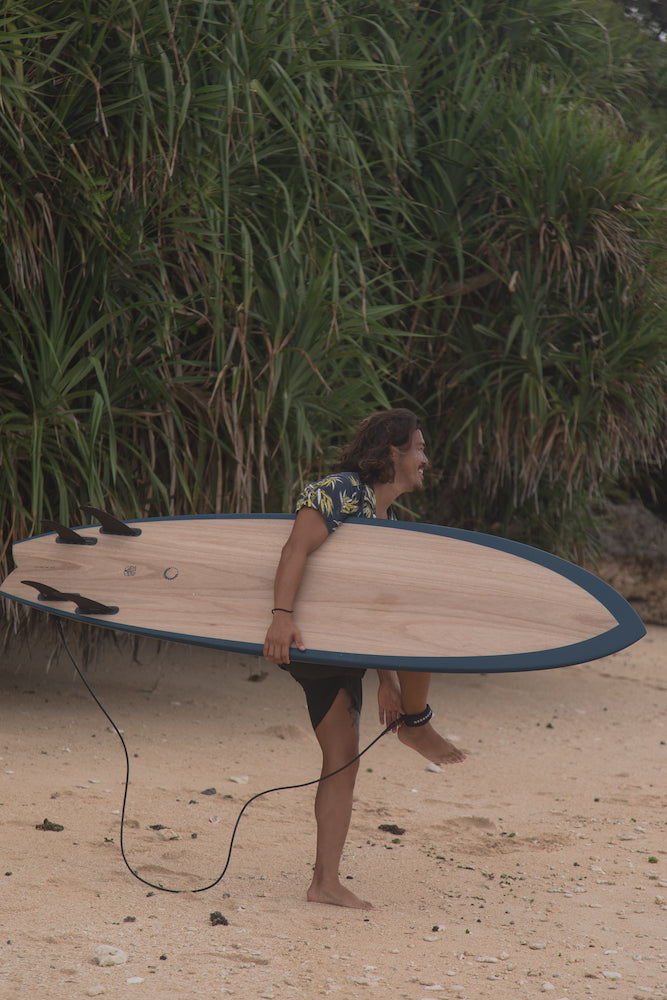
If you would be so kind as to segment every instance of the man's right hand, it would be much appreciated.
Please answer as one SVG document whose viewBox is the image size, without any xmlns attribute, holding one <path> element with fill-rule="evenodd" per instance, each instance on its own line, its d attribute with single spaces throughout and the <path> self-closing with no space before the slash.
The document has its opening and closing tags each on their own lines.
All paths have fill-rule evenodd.
<svg viewBox="0 0 667 1000">
<path fill-rule="evenodd" d="M 301 651 L 306 651 L 300 632 L 293 619 L 293 614 L 280 610 L 276 610 L 273 615 L 272 621 L 265 638 L 263 653 L 265 658 L 278 664 L 288 664 L 290 660 L 290 647 L 295 646 Z"/>
</svg>

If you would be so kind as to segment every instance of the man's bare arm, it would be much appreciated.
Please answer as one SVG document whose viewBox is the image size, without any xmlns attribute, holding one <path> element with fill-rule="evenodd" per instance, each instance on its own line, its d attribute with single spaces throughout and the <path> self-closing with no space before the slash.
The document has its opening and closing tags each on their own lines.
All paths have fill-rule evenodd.
<svg viewBox="0 0 667 1000">
<path fill-rule="evenodd" d="M 323 515 L 311 508 L 303 508 L 297 513 L 291 533 L 282 551 L 274 582 L 274 605 L 276 609 L 266 635 L 263 654 L 268 659 L 277 663 L 290 663 L 290 647 L 295 646 L 303 652 L 305 646 L 292 611 L 302 579 L 308 556 L 325 541 L 329 533 Z"/>
</svg>

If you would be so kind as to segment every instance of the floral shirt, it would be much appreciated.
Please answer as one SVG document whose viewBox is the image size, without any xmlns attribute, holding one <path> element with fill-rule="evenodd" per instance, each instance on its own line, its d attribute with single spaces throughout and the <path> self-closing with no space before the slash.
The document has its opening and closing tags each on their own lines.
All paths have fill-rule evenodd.
<svg viewBox="0 0 667 1000">
<path fill-rule="evenodd" d="M 356 473 L 343 472 L 306 485 L 298 497 L 295 506 L 295 514 L 304 507 L 312 508 L 320 512 L 324 518 L 329 532 L 333 532 L 347 517 L 376 518 L 376 501 L 374 489 L 362 481 Z M 390 507 L 387 513 L 388 519 L 397 520 L 396 515 Z"/>
</svg>

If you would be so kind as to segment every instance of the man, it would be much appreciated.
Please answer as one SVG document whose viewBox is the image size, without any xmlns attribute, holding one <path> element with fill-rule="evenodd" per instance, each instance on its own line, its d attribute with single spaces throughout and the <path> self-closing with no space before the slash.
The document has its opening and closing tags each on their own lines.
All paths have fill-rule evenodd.
<svg viewBox="0 0 667 1000">
<path fill-rule="evenodd" d="M 424 438 L 415 415 L 403 408 L 374 414 L 362 422 L 340 460 L 338 474 L 307 486 L 297 499 L 295 523 L 281 555 L 274 582 L 274 608 L 264 647 L 264 657 L 286 667 L 304 688 L 312 724 L 323 754 L 322 775 L 330 774 L 353 759 L 359 752 L 358 728 L 363 670 L 290 664 L 290 647 L 307 650 L 297 623 L 297 597 L 308 556 L 327 540 L 328 535 L 349 516 L 396 519 L 391 504 L 402 494 L 423 489 L 424 472 L 428 467 Z M 313 879 L 307 893 L 307 900 L 370 910 L 371 904 L 355 895 L 339 881 L 339 864 L 350 823 L 354 788 L 358 767 L 356 763 L 318 785 L 315 805 L 317 848 Z M 385 726 L 396 723 L 399 740 L 436 764 L 462 762 L 466 756 L 432 727 L 427 703 L 430 673 L 382 671 L 379 675 L 378 699 L 380 723 Z"/>
</svg>

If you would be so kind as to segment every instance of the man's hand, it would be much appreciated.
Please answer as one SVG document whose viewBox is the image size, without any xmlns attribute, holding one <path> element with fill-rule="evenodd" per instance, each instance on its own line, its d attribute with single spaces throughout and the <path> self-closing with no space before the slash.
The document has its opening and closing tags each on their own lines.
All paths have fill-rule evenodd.
<svg viewBox="0 0 667 1000">
<path fill-rule="evenodd" d="M 378 670 L 379 685 L 378 692 L 379 720 L 385 728 L 398 723 L 399 718 L 404 714 L 402 705 L 400 685 L 395 671 Z"/>
<path fill-rule="evenodd" d="M 288 664 L 290 660 L 290 647 L 295 646 L 301 651 L 305 651 L 305 646 L 298 628 L 294 622 L 292 614 L 277 609 L 273 615 L 271 624 L 266 634 L 263 652 L 265 658 L 278 664 Z"/>
</svg>

